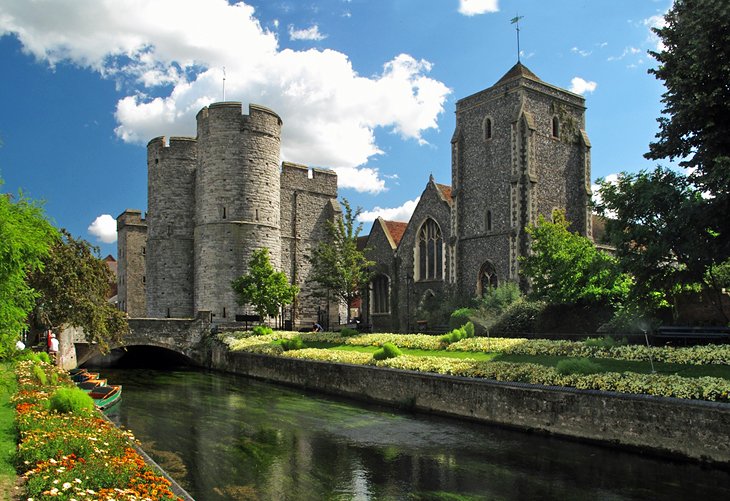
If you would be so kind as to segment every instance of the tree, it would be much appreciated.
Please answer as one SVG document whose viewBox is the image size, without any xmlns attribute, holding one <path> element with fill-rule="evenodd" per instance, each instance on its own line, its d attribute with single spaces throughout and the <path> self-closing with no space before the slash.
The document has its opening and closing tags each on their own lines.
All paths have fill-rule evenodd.
<svg viewBox="0 0 730 501">
<path fill-rule="evenodd" d="M 39 271 L 43 265 L 43 258 L 47 255 L 57 233 L 55 229 L 48 221 L 40 204 L 30 200 L 19 193 L 15 202 L 10 195 L 0 194 L 0 360 L 12 352 L 19 335 L 26 327 L 26 320 L 34 305 L 37 293 L 27 282 L 27 274 Z M 0 187 L 3 184 L 0 178 Z"/>
<path fill-rule="evenodd" d="M 83 239 L 74 239 L 67 230 L 62 229 L 50 252 L 44 259 L 43 270 L 36 270 L 30 277 L 30 284 L 41 294 L 37 299 L 33 315 L 36 323 L 40 326 L 60 329 L 65 326 L 82 328 L 88 342 L 97 344 L 103 354 L 108 350 L 110 345 L 120 343 L 129 329 L 124 313 L 116 308 L 107 299 L 114 276 L 104 261 L 98 257 L 98 249 Z"/>
<path fill-rule="evenodd" d="M 275 316 L 279 313 L 281 306 L 291 304 L 300 290 L 297 286 L 289 283 L 285 274 L 274 269 L 270 262 L 269 251 L 266 247 L 254 252 L 249 263 L 249 273 L 234 280 L 231 284 L 237 295 L 239 305 L 251 304 L 263 320 L 271 316 Z"/>
<path fill-rule="evenodd" d="M 635 174 L 622 173 L 615 184 L 600 181 L 600 201 L 596 206 L 598 213 L 607 216 L 606 231 L 609 240 L 616 248 L 616 253 L 623 269 L 634 277 L 637 282 L 632 294 L 650 309 L 673 304 L 672 299 L 683 290 L 694 287 L 703 281 L 707 270 L 715 261 L 714 244 L 718 234 L 701 223 L 704 200 L 701 194 L 686 176 L 668 169 L 658 167 L 652 172 L 641 171 Z"/>
<path fill-rule="evenodd" d="M 552 223 L 541 216 L 537 226 L 528 226 L 527 231 L 531 238 L 532 254 L 522 259 L 521 273 L 530 279 L 533 297 L 555 303 L 600 303 L 615 304 L 621 301 L 627 294 L 631 284 L 630 278 L 620 270 L 617 261 L 609 255 L 596 249 L 592 242 L 587 238 L 569 231 L 569 224 L 563 211 L 554 211 Z"/>
<path fill-rule="evenodd" d="M 366 258 L 364 252 L 357 249 L 357 240 L 362 228 L 362 224 L 354 224 L 362 209 L 358 207 L 354 212 L 347 200 L 343 198 L 342 203 L 345 209 L 342 217 L 332 221 L 327 221 L 326 228 L 328 239 L 315 247 L 309 259 L 312 264 L 312 279 L 320 284 L 321 288 L 328 293 L 333 295 L 347 305 L 347 323 L 351 322 L 350 311 L 353 303 L 360 295 L 361 289 L 369 283 L 371 276 L 370 267 L 375 264 Z"/>
<path fill-rule="evenodd" d="M 709 228 L 717 236 L 712 240 L 713 251 L 720 262 L 730 256 L 730 184 L 730 77 L 730 4 L 724 0 L 676 0 L 665 17 L 666 26 L 654 30 L 661 40 L 664 50 L 649 53 L 659 61 L 659 67 L 648 70 L 666 85 L 666 91 L 662 97 L 663 108 L 656 142 L 651 143 L 646 157 L 652 159 L 679 159 L 681 166 L 690 170 L 689 178 L 705 195 L 700 219 L 694 222 L 704 228 Z"/>
</svg>

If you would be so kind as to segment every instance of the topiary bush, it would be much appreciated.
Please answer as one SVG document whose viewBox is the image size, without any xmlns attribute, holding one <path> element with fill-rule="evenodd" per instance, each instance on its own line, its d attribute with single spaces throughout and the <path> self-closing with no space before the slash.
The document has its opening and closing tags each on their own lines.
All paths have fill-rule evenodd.
<svg viewBox="0 0 730 501">
<path fill-rule="evenodd" d="M 545 307 L 545 302 L 521 300 L 510 305 L 499 318 L 490 330 L 490 334 L 501 334 L 506 335 L 536 332 L 540 316 Z"/>
<path fill-rule="evenodd" d="M 441 336 L 440 341 L 444 344 L 448 345 L 452 343 L 455 343 L 463 339 L 469 338 L 474 336 L 474 326 L 472 322 L 468 322 L 460 328 L 455 329 L 448 333 Z"/>
<path fill-rule="evenodd" d="M 473 314 L 473 310 L 470 308 L 460 308 L 451 313 L 449 320 L 449 328 L 456 329 L 461 327 L 466 324 L 470 320 L 470 316 Z"/>
<path fill-rule="evenodd" d="M 587 358 L 570 358 L 559 361 L 556 366 L 556 370 L 559 374 L 564 375 L 578 374 L 583 375 L 595 374 L 598 373 L 603 372 L 603 368 L 597 363 Z"/>
<path fill-rule="evenodd" d="M 254 335 L 258 336 L 269 335 L 273 333 L 273 329 L 270 327 L 263 325 L 258 325 L 253 327 L 252 331 Z"/>
<path fill-rule="evenodd" d="M 355 329 L 347 327 L 341 328 L 340 335 L 344 337 L 349 337 L 357 335 L 359 335 L 359 332 Z"/>
<path fill-rule="evenodd" d="M 94 410 L 94 401 L 87 393 L 77 388 L 60 388 L 51 395 L 49 403 L 50 410 L 62 413 L 88 413 Z"/>
<path fill-rule="evenodd" d="M 303 349 L 305 346 L 303 340 L 298 336 L 290 339 L 281 339 L 279 343 L 282 347 L 284 351 Z"/>
<path fill-rule="evenodd" d="M 378 360 L 383 360 L 400 356 L 402 353 L 398 347 L 392 343 L 386 341 L 381 348 L 376 351 L 373 355 L 373 359 Z"/>
</svg>

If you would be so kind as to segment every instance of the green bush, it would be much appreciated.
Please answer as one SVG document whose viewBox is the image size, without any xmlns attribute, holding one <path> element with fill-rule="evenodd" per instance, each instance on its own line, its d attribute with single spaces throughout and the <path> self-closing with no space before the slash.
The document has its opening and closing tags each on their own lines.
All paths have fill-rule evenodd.
<svg viewBox="0 0 730 501">
<path fill-rule="evenodd" d="M 358 335 L 359 333 L 356 329 L 345 327 L 341 329 L 340 334 L 341 336 L 345 337 L 349 337 Z"/>
<path fill-rule="evenodd" d="M 449 345 L 447 344 L 455 343 L 463 339 L 469 338 L 474 336 L 474 326 L 472 322 L 467 322 L 466 324 L 458 328 L 454 329 L 450 332 L 441 336 L 440 341 L 444 344 Z"/>
<path fill-rule="evenodd" d="M 284 351 L 296 350 L 304 348 L 304 343 L 301 337 L 297 336 L 290 339 L 282 339 L 278 342 L 282 347 Z"/>
<path fill-rule="evenodd" d="M 480 310 L 484 313 L 490 315 L 498 316 L 508 307 L 519 300 L 522 296 L 521 292 L 517 283 L 513 282 L 506 282 L 495 288 L 489 288 L 483 295 L 480 301 Z"/>
<path fill-rule="evenodd" d="M 41 385 L 45 386 L 47 383 L 47 377 L 45 372 L 41 366 L 35 363 L 32 368 L 32 373 L 34 377 L 38 382 Z"/>
<path fill-rule="evenodd" d="M 61 413 L 78 412 L 82 413 L 92 411 L 94 407 L 93 399 L 85 392 L 77 388 L 60 388 L 51 395 L 49 405 L 51 410 Z"/>
<path fill-rule="evenodd" d="M 383 360 L 400 356 L 402 353 L 398 347 L 392 343 L 386 341 L 381 348 L 374 352 L 373 357 L 376 360 Z"/>
<path fill-rule="evenodd" d="M 587 346 L 591 347 L 604 348 L 612 348 L 616 346 L 627 345 L 629 340 L 625 337 L 620 340 L 618 340 L 607 334 L 604 338 L 587 338 L 584 342 Z"/>
<path fill-rule="evenodd" d="M 514 303 L 508 307 L 493 326 L 491 330 L 492 333 L 507 334 L 518 334 L 536 332 L 538 325 L 540 316 L 545 307 L 544 302 L 521 300 Z"/>
<path fill-rule="evenodd" d="M 570 358 L 559 361 L 555 368 L 559 375 L 570 375 L 574 374 L 585 375 L 594 374 L 603 372 L 603 368 L 597 363 L 587 358 Z"/>
<path fill-rule="evenodd" d="M 263 325 L 258 325 L 253 327 L 252 331 L 254 335 L 259 336 L 265 335 L 269 335 L 273 333 L 273 329 L 270 327 Z"/>
<path fill-rule="evenodd" d="M 48 353 L 46 352 L 38 352 L 37 355 L 39 360 L 43 362 L 48 364 L 51 363 L 50 357 Z"/>
<path fill-rule="evenodd" d="M 463 325 L 463 329 L 466 335 L 465 336 L 466 338 L 470 338 L 474 337 L 475 333 L 475 328 L 474 324 L 470 321 Z"/>
<path fill-rule="evenodd" d="M 453 329 L 460 328 L 470 320 L 470 316 L 473 314 L 473 310 L 470 308 L 460 308 L 451 313 L 449 320 L 449 328 Z"/>
</svg>

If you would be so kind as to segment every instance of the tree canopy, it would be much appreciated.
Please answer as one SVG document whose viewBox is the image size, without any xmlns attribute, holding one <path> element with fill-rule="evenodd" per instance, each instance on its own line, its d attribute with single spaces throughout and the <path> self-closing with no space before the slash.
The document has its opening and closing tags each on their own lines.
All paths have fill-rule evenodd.
<svg viewBox="0 0 730 501">
<path fill-rule="evenodd" d="M 27 327 L 26 318 L 33 308 L 38 294 L 27 282 L 27 275 L 42 270 L 43 260 L 48 254 L 57 232 L 48 220 L 40 204 L 30 200 L 21 193 L 16 197 L 0 193 L 0 359 L 12 351 L 19 335 Z"/>
<path fill-rule="evenodd" d="M 369 283 L 371 275 L 370 268 L 374 263 L 366 258 L 364 252 L 357 249 L 357 240 L 362 228 L 362 223 L 356 224 L 356 220 L 363 209 L 353 210 L 347 200 L 343 198 L 342 203 L 344 210 L 342 217 L 332 221 L 327 221 L 326 229 L 328 238 L 315 247 L 309 259 L 312 264 L 312 273 L 311 278 L 319 284 L 324 291 L 331 294 L 347 305 L 347 321 L 350 321 L 350 310 L 354 300 L 360 296 L 361 289 Z"/>
<path fill-rule="evenodd" d="M 615 258 L 597 249 L 588 238 L 569 231 L 569 224 L 563 211 L 554 211 L 552 223 L 540 215 L 538 225 L 526 228 L 531 238 L 532 253 L 522 259 L 521 273 L 530 280 L 533 297 L 556 303 L 616 303 L 623 299 L 627 294 L 631 284 L 630 278 L 621 271 Z"/>
<path fill-rule="evenodd" d="M 262 319 L 277 315 L 283 305 L 291 304 L 300 290 L 297 286 L 289 283 L 285 274 L 274 269 L 270 262 L 269 251 L 266 247 L 254 252 L 249 263 L 249 273 L 232 281 L 232 286 L 237 295 L 239 305 L 251 304 Z"/>
<path fill-rule="evenodd" d="M 33 314 L 36 323 L 41 327 L 60 328 L 65 325 L 84 329 L 87 341 L 97 343 L 102 352 L 106 351 L 110 344 L 118 343 L 128 331 L 128 325 L 124 314 L 108 301 L 109 290 L 115 278 L 104 261 L 97 256 L 99 250 L 83 239 L 75 239 L 65 230 L 61 230 L 61 234 L 55 241 L 50 252 L 43 260 L 43 269 L 34 271 L 30 277 L 30 283 L 39 293 Z"/>
</svg>

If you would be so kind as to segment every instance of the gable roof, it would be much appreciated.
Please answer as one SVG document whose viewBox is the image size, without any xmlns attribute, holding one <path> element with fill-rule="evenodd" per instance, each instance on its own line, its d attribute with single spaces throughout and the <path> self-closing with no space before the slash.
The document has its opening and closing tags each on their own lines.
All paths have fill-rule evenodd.
<svg viewBox="0 0 730 501">
<path fill-rule="evenodd" d="M 453 201 L 452 194 L 452 187 L 449 185 L 447 185 L 436 183 L 435 184 L 445 201 L 446 201 L 451 205 Z"/>
<path fill-rule="evenodd" d="M 391 238 L 394 244 L 394 248 L 398 246 L 406 230 L 408 224 L 407 222 L 391 221 L 382 220 L 383 227 L 387 232 Z"/>
</svg>

